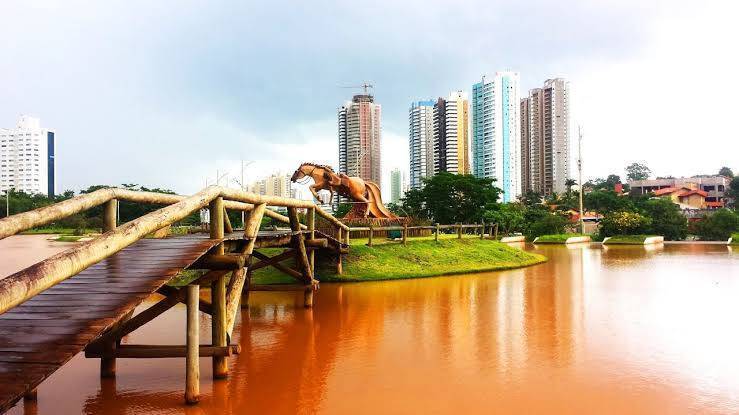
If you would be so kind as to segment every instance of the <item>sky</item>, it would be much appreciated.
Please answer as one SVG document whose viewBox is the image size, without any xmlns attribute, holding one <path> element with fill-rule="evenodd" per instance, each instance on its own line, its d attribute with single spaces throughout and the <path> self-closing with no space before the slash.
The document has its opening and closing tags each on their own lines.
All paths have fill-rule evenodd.
<svg viewBox="0 0 739 415">
<path fill-rule="evenodd" d="M 450 91 L 469 89 L 482 75 L 508 69 L 520 72 L 522 95 L 548 78 L 563 77 L 571 82 L 571 124 L 582 126 L 585 179 L 620 173 L 630 162 L 645 162 L 656 175 L 688 175 L 717 172 L 724 165 L 739 171 L 739 135 L 736 128 L 739 62 L 735 43 L 739 36 L 739 2 L 622 0 L 534 1 L 311 1 L 58 1 L 2 0 L 0 10 L 0 127 L 13 128 L 20 113 L 39 117 L 43 126 L 56 130 L 58 191 L 98 184 L 135 183 L 190 194 L 217 180 L 235 186 L 241 175 L 241 159 L 252 163 L 245 169 L 247 182 L 277 171 L 291 173 L 303 160 L 337 165 L 336 109 L 360 90 L 342 87 L 371 82 L 376 101 L 382 105 L 383 194 L 388 192 L 390 169 L 408 170 L 407 110 L 412 101 L 446 96 Z M 576 128 L 572 128 L 572 148 L 576 149 Z"/>
</svg>

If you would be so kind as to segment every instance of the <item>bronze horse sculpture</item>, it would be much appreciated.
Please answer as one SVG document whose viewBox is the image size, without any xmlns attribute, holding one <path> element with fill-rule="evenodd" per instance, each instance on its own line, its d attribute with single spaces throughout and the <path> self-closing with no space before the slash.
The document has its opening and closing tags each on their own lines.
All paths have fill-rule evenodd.
<svg viewBox="0 0 739 415">
<path fill-rule="evenodd" d="M 395 219 L 399 218 L 389 211 L 382 203 L 379 187 L 374 183 L 358 177 L 350 177 L 342 173 L 337 173 L 329 166 L 307 162 L 301 164 L 291 177 L 291 182 L 298 182 L 305 178 L 312 178 L 314 183 L 309 186 L 309 190 L 316 200 L 324 202 L 316 192 L 320 190 L 328 190 L 331 195 L 327 203 L 331 204 L 335 193 L 350 199 L 355 203 L 349 216 L 360 217 L 388 218 Z"/>
</svg>

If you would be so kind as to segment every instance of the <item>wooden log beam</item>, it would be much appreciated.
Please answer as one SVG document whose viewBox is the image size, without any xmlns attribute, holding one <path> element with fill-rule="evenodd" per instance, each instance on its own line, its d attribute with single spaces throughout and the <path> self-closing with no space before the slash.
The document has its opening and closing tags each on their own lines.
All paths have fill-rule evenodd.
<svg viewBox="0 0 739 415">
<path fill-rule="evenodd" d="M 303 279 L 303 275 L 299 272 L 279 263 L 278 261 L 273 263 L 269 264 L 284 273 L 296 279 L 301 280 Z M 253 251 L 253 256 L 266 261 L 271 259 L 271 258 L 257 251 Z M 280 255 L 286 254 L 290 256 L 295 256 L 294 250 L 290 250 Z"/>
<path fill-rule="evenodd" d="M 230 219 L 228 215 L 228 211 L 226 209 L 224 204 L 224 210 L 223 214 L 224 222 L 224 232 L 227 233 L 231 233 L 233 232 L 233 228 Z"/>
<path fill-rule="evenodd" d="M 293 236 L 293 244 L 296 254 L 296 260 L 299 268 L 302 274 L 302 280 L 307 283 L 311 283 L 314 279 L 307 252 L 305 245 L 305 239 L 303 233 L 298 233 Z M 297 210 L 296 208 L 288 208 L 288 213 L 293 231 L 299 231 L 299 220 Z"/>
<path fill-rule="evenodd" d="M 316 238 L 312 239 L 305 240 L 305 244 L 307 248 L 327 248 L 329 244 L 328 243 L 328 239 L 326 238 Z"/>
<path fill-rule="evenodd" d="M 242 295 L 243 288 L 247 278 L 247 272 L 243 267 L 238 270 L 233 272 L 228 288 L 226 296 L 226 335 L 230 338 L 235 324 L 236 316 L 238 310 Z M 250 257 L 252 255 L 263 216 L 266 210 L 266 204 L 259 204 L 249 214 L 244 227 L 244 236 L 249 240 L 240 254 L 245 257 Z"/>
<path fill-rule="evenodd" d="M 277 255 L 272 257 L 266 255 L 258 252 L 255 252 L 251 255 L 261 260 L 248 268 L 253 271 L 279 263 L 290 258 L 294 257 L 294 253 L 288 249 Z"/>
<path fill-rule="evenodd" d="M 122 344 L 111 352 L 90 350 L 85 352 L 85 358 L 183 358 L 187 356 L 187 345 L 136 345 Z M 199 345 L 199 357 L 211 357 L 215 356 L 224 357 L 229 357 L 242 351 L 240 345 L 230 345 L 222 347 L 209 345 Z"/>
<path fill-rule="evenodd" d="M 237 255 L 225 254 L 221 255 L 217 254 L 212 254 L 210 255 L 206 255 L 202 257 L 191 266 L 188 268 L 193 269 L 224 270 L 228 270 L 231 271 L 243 268 L 246 262 L 246 257 L 242 255 Z"/>
</svg>

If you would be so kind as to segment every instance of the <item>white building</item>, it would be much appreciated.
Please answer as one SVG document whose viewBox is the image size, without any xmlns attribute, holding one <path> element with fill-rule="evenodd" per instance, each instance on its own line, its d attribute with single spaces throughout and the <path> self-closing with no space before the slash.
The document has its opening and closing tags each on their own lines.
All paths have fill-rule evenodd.
<svg viewBox="0 0 739 415">
<path fill-rule="evenodd" d="M 409 143 L 410 167 L 409 171 L 410 177 L 410 188 L 415 189 L 421 188 L 423 183 L 423 178 L 430 177 L 434 175 L 434 100 L 413 102 L 409 110 Z"/>
<path fill-rule="evenodd" d="M 277 172 L 265 178 L 256 181 L 248 186 L 249 191 L 260 195 L 275 196 L 289 198 L 294 196 L 294 193 L 290 179 L 290 175 L 286 175 L 280 172 Z"/>
<path fill-rule="evenodd" d="M 434 174 L 441 172 L 447 172 L 457 174 L 469 174 L 469 145 L 468 120 L 469 103 L 467 94 L 461 91 L 451 92 L 447 98 L 439 98 L 434 106 Z"/>
<path fill-rule="evenodd" d="M 518 72 L 497 72 L 492 79 L 482 78 L 481 82 L 473 84 L 472 101 L 472 132 L 473 174 L 478 177 L 496 179 L 495 185 L 503 190 L 502 202 L 514 201 L 521 193 L 521 152 L 520 143 L 519 88 L 520 80 Z"/>
<path fill-rule="evenodd" d="M 22 115 L 14 129 L 0 129 L 0 191 L 11 189 L 31 194 L 41 193 L 53 197 L 56 191 L 55 146 L 55 132 L 47 128 L 41 128 L 39 119 Z"/>
</svg>

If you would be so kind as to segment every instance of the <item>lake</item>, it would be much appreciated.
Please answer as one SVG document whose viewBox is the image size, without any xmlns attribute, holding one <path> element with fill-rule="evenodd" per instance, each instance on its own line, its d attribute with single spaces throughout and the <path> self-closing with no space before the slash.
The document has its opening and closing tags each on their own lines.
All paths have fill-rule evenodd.
<svg viewBox="0 0 739 415">
<path fill-rule="evenodd" d="M 184 359 L 118 359 L 118 379 L 99 379 L 99 361 L 79 355 L 39 387 L 39 401 L 25 413 L 153 414 L 254 413 L 299 414 L 440 413 L 652 414 L 739 413 L 739 251 L 726 246 L 692 244 L 651 247 L 601 247 L 598 243 L 574 246 L 524 246 L 550 258 L 547 263 L 519 270 L 425 279 L 347 284 L 322 284 L 312 309 L 302 308 L 302 293 L 254 292 L 248 311 L 243 309 L 233 339 L 243 347 L 241 355 L 229 359 L 230 380 L 212 382 L 209 357 L 201 360 L 201 402 L 196 406 L 184 406 Z M 127 344 L 184 344 L 185 307 L 179 305 L 124 339 Z M 0 240 L 2 271 L 14 271 L 12 263 L 30 263 L 64 245 L 33 236 Z M 201 314 L 201 333 L 210 333 L 210 317 Z M 9 412 L 23 414 L 22 402 Z"/>
</svg>

